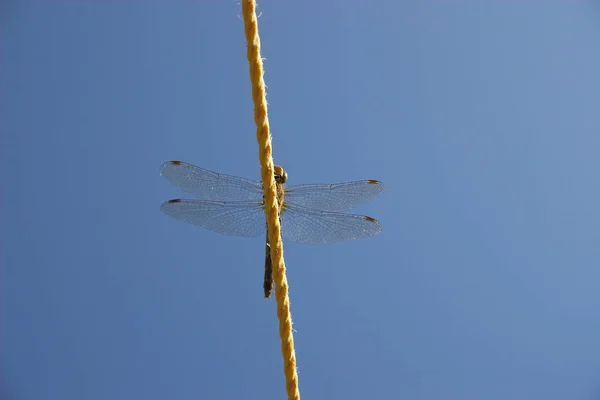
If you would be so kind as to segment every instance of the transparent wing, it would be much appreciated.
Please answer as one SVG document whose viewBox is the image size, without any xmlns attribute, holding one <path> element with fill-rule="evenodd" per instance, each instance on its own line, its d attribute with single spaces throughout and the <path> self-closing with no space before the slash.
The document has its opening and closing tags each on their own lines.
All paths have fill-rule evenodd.
<svg viewBox="0 0 600 400">
<path fill-rule="evenodd" d="M 262 204 L 254 202 L 222 202 L 195 200 L 176 199 L 164 202 L 161 206 L 161 211 L 166 214 L 174 218 L 196 225 L 200 226 L 212 231 L 228 235 L 254 237 L 265 233 L 266 225 L 266 219 Z"/>
<path fill-rule="evenodd" d="M 378 234 L 381 230 L 381 226 L 375 219 L 366 216 L 305 209 L 288 205 L 281 214 L 282 232 L 283 239 L 298 243 L 321 244 L 365 238 Z"/>
<path fill-rule="evenodd" d="M 330 211 L 346 211 L 358 205 L 367 203 L 376 198 L 384 192 L 385 188 L 384 184 L 375 180 L 365 180 L 336 184 L 321 184 L 299 185 L 292 186 L 286 190 L 285 202 L 294 205 L 317 210 Z"/>
<path fill-rule="evenodd" d="M 170 161 L 164 163 L 160 169 L 160 174 L 173 184 L 183 190 L 196 196 L 202 200 L 227 202 L 232 201 L 253 201 L 258 202 L 262 201 L 263 191 L 262 185 L 258 182 L 234 176 L 216 173 L 196 166 L 179 161 Z"/>
</svg>

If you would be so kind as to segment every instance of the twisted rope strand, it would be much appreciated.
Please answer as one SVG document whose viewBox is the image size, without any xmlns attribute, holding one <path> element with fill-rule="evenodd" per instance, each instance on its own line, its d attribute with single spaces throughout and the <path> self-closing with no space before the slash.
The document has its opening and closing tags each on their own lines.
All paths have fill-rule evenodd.
<svg viewBox="0 0 600 400">
<path fill-rule="evenodd" d="M 271 248 L 271 255 L 273 266 L 273 279 L 275 283 L 275 294 L 279 324 L 279 330 L 288 398 L 292 400 L 300 400 L 292 326 L 286 271 L 283 255 L 283 248 L 276 189 L 270 130 L 268 118 L 265 85 L 263 76 L 264 72 L 262 60 L 260 53 L 260 41 L 256 13 L 256 0 L 241 0 L 247 47 L 247 55 L 250 71 L 250 78 L 252 86 L 252 96 L 254 104 L 254 117 L 257 128 L 256 135 L 259 147 L 259 158 L 261 166 L 261 174 L 265 192 L 265 209 Z"/>
</svg>

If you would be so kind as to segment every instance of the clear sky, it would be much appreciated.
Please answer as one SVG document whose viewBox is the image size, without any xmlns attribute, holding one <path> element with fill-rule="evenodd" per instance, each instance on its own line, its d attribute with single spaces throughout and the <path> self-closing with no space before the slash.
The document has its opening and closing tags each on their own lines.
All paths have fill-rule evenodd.
<svg viewBox="0 0 600 400">
<path fill-rule="evenodd" d="M 265 1 L 261 2 L 259 25 L 265 63 L 275 162 L 287 168 L 290 184 L 379 179 L 388 187 L 383 197 L 355 211 L 376 217 L 384 226 L 380 236 L 358 241 L 318 246 L 285 243 L 301 392 L 305 399 L 546 400 L 600 399 L 600 179 L 600 4 L 590 1 Z M 227 237 L 174 220 L 159 212 L 161 201 L 187 196 L 158 175 L 163 160 L 182 160 L 216 171 L 260 180 L 260 173 L 240 7 L 237 1 L 11 1 L 0 6 L 0 88 L 1 268 L 0 272 L 1 400 L 283 399 L 285 392 L 274 299 L 263 299 L 264 238 Z"/>
</svg>

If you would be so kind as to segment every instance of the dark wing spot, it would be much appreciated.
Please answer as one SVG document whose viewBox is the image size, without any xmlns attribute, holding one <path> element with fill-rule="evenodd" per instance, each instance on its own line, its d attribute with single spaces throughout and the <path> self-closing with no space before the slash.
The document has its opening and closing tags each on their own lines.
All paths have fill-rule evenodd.
<svg viewBox="0 0 600 400">
<path fill-rule="evenodd" d="M 170 204 L 174 203 L 178 203 L 182 201 L 181 199 L 171 199 L 173 200 L 169 200 L 168 203 Z"/>
<path fill-rule="evenodd" d="M 373 218 L 368 216 L 364 216 L 364 219 L 370 222 L 377 223 L 376 219 Z"/>
<path fill-rule="evenodd" d="M 372 184 L 380 184 L 381 182 L 377 180 L 367 180 L 367 183 Z"/>
<path fill-rule="evenodd" d="M 181 165 L 184 163 L 181 161 L 170 161 L 169 163 L 173 165 Z"/>
</svg>

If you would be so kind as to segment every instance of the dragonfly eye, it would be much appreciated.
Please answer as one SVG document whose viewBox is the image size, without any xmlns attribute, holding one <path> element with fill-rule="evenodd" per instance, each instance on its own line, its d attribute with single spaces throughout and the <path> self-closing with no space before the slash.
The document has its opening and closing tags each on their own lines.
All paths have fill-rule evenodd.
<svg viewBox="0 0 600 400">
<path fill-rule="evenodd" d="M 274 175 L 276 182 L 282 184 L 286 183 L 287 179 L 287 172 L 280 166 L 274 166 Z"/>
</svg>

